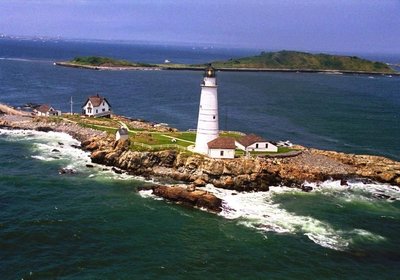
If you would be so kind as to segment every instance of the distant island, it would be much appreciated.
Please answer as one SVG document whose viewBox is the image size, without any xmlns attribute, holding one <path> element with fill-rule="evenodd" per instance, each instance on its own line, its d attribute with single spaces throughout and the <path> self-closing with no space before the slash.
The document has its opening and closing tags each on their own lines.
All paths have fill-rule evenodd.
<svg viewBox="0 0 400 280">
<path fill-rule="evenodd" d="M 211 62 L 212 66 L 221 71 L 276 72 L 309 72 L 344 73 L 367 74 L 389 74 L 400 75 L 388 65 L 384 63 L 371 61 L 354 56 L 348 56 L 324 54 L 314 54 L 303 52 L 282 50 L 278 52 L 262 52 L 258 55 L 254 56 L 239 58 L 232 58 L 226 61 L 217 61 Z M 84 57 L 75 57 L 73 60 L 65 62 L 56 62 L 55 65 L 79 68 L 85 68 L 97 70 L 203 70 L 206 64 L 174 64 L 170 63 L 156 64 L 152 64 L 136 62 L 132 62 L 125 60 L 118 60 L 106 57 L 90 56 Z"/>
<path fill-rule="evenodd" d="M 313 54 L 304 52 L 290 51 L 283 50 L 278 52 L 261 52 L 261 55 L 247 57 L 236 59 L 230 59 L 227 61 L 216 61 L 211 64 L 216 68 L 252 68 L 285 69 L 300 70 L 298 69 L 317 70 L 344 71 L 355 71 L 389 73 L 395 73 L 395 71 L 386 64 L 381 62 L 374 62 L 354 56 L 331 55 L 327 54 Z"/>
<path fill-rule="evenodd" d="M 96 70 L 113 70 L 111 69 L 120 70 L 124 70 L 135 69 L 139 70 L 143 69 L 152 68 L 158 69 L 159 67 L 153 64 L 141 63 L 132 62 L 125 60 L 119 60 L 107 57 L 91 56 L 79 56 L 69 61 L 63 62 L 55 62 L 55 65 L 70 67 L 77 68 L 84 68 Z"/>
</svg>

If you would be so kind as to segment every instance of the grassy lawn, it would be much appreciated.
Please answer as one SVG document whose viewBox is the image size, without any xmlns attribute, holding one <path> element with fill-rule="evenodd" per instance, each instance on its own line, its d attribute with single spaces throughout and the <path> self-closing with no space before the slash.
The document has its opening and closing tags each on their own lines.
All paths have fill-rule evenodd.
<svg viewBox="0 0 400 280">
<path fill-rule="evenodd" d="M 297 149 L 293 149 L 289 147 L 278 147 L 278 152 L 255 152 L 257 151 L 250 152 L 252 156 L 253 155 L 273 155 L 286 153 L 294 151 L 297 151 Z"/>
<path fill-rule="evenodd" d="M 278 152 L 261 152 L 253 151 L 249 153 L 253 156 L 271 155 L 276 155 L 290 152 L 294 151 L 298 151 L 297 149 L 293 149 L 289 147 L 278 147 Z M 238 157 L 245 156 L 245 152 L 242 150 L 237 149 L 236 151 L 235 149 L 235 157 Z"/>
<path fill-rule="evenodd" d="M 177 138 L 193 142 L 194 144 L 196 137 L 196 133 L 194 132 L 176 132 L 172 133 L 165 133 L 165 134 L 175 138 Z"/>
<path fill-rule="evenodd" d="M 159 132 L 134 129 L 128 133 L 131 141 L 131 149 L 137 151 L 141 151 L 159 149 L 164 149 L 161 147 L 156 147 L 160 145 L 169 145 L 173 144 L 186 148 L 191 145 L 195 145 L 196 132 Z M 116 132 L 121 125 L 117 120 L 110 118 L 97 118 L 83 117 L 79 115 L 63 115 L 63 117 L 51 117 L 52 121 L 59 122 L 64 118 L 75 122 L 80 126 L 106 132 L 110 135 L 115 135 Z M 251 152 L 251 155 L 255 156 L 260 155 L 270 155 L 286 153 L 297 150 L 288 147 L 278 147 L 278 153 L 270 152 Z M 237 139 L 242 136 L 240 133 L 230 132 L 221 132 L 219 136 L 230 137 Z M 237 149 L 235 152 L 235 157 L 245 156 L 245 152 Z M 173 146 L 169 146 L 163 148 L 166 149 L 173 149 Z M 140 143 L 142 144 L 133 144 L 133 142 Z M 150 147 L 154 146 L 154 148 Z"/>
<path fill-rule="evenodd" d="M 113 128 L 101 126 L 91 124 L 83 123 L 79 123 L 77 124 L 83 127 L 91 128 L 93 129 L 107 132 L 109 134 L 115 135 L 117 128 Z"/>
<path fill-rule="evenodd" d="M 131 134 L 131 141 L 143 143 L 149 145 L 164 145 L 175 144 L 183 147 L 187 147 L 193 144 L 185 141 L 183 141 L 176 139 L 176 141 L 172 141 L 172 138 L 168 137 L 167 136 L 167 135 L 173 137 L 179 137 L 179 133 L 167 134 L 152 132 L 136 132 L 138 133 Z"/>
</svg>

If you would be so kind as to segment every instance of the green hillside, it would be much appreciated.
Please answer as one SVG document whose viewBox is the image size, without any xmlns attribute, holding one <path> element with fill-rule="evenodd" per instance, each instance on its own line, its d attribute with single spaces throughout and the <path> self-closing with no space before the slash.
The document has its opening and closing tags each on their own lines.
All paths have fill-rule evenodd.
<svg viewBox="0 0 400 280">
<path fill-rule="evenodd" d="M 90 56 L 83 56 L 79 57 L 75 57 L 72 61 L 71 59 L 70 63 L 86 66 L 110 67 L 154 67 L 154 65 L 147 64 L 143 63 L 136 63 L 124 60 L 118 60 L 106 57 Z"/>
<path fill-rule="evenodd" d="M 281 69 L 294 69 L 327 70 L 357 71 L 374 72 L 393 73 L 394 71 L 386 64 L 379 62 L 374 62 L 356 57 L 357 56 L 345 56 L 322 54 L 312 54 L 303 52 L 291 51 L 287 51 L 283 50 L 278 52 L 262 52 L 260 55 L 235 59 L 231 59 L 227 61 L 217 61 L 212 63 L 213 66 L 217 68 L 258 68 Z"/>
</svg>

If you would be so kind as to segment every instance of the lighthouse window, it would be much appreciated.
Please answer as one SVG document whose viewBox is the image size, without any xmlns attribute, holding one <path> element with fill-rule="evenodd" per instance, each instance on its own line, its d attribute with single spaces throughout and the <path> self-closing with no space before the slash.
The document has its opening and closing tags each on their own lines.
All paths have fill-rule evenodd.
<svg viewBox="0 0 400 280">
<path fill-rule="evenodd" d="M 214 115 L 213 118 L 214 119 L 217 117 Z"/>
<path fill-rule="evenodd" d="M 256 144 L 256 148 L 259 148 L 259 144 Z"/>
</svg>

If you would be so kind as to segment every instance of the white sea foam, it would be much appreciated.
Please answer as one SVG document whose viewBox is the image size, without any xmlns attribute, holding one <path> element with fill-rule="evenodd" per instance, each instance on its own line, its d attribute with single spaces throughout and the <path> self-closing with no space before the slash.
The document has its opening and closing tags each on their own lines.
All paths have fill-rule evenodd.
<svg viewBox="0 0 400 280">
<path fill-rule="evenodd" d="M 153 194 L 152 190 L 140 190 L 139 193 L 141 197 L 146 198 L 151 198 L 155 200 L 163 200 L 163 198 L 158 197 Z"/>
<path fill-rule="evenodd" d="M 400 200 L 400 187 L 395 186 L 387 184 L 383 184 L 374 182 L 363 182 L 354 180 L 352 181 L 348 181 L 346 185 L 341 185 L 341 181 L 333 181 L 329 180 L 319 184 L 313 183 L 308 183 L 305 185 L 311 186 L 313 190 L 323 194 L 330 195 L 335 195 L 338 199 L 342 199 L 348 202 L 358 200 L 375 202 L 377 198 L 381 198 L 386 199 L 390 202 L 397 200 Z"/>
<path fill-rule="evenodd" d="M 285 192 L 298 192 L 301 190 L 284 187 L 271 187 L 269 192 L 238 193 L 227 190 L 219 189 L 215 188 L 211 185 L 207 185 L 204 189 L 210 191 L 223 200 L 223 211 L 219 214 L 228 219 L 237 219 L 239 224 L 256 229 L 266 235 L 268 232 L 272 232 L 292 234 L 302 234 L 306 236 L 315 243 L 325 247 L 337 250 L 344 250 L 355 240 L 361 239 L 375 241 L 381 241 L 386 238 L 378 235 L 362 229 L 355 229 L 348 231 L 333 228 L 330 224 L 309 216 L 298 215 L 290 212 L 284 209 L 278 204 L 273 201 L 273 196 Z"/>
<path fill-rule="evenodd" d="M 344 250 L 356 240 L 362 240 L 370 242 L 381 242 L 386 238 L 362 229 L 342 230 L 334 228 L 328 223 L 309 216 L 297 215 L 286 210 L 273 201 L 273 197 L 284 192 L 297 192 L 301 190 L 284 187 L 271 187 L 269 192 L 238 193 L 233 191 L 216 188 L 209 184 L 204 189 L 213 193 L 223 200 L 223 211 L 219 214 L 228 219 L 236 219 L 239 224 L 259 230 L 266 237 L 269 231 L 286 234 L 303 234 L 315 243 L 325 247 L 337 250 Z M 67 162 L 66 168 L 81 170 L 90 162 L 89 154 L 70 145 L 79 145 L 78 141 L 65 133 L 28 131 L 22 130 L 0 130 L 0 135 L 10 136 L 9 141 L 33 140 L 33 158 L 40 160 L 58 160 L 54 157 L 59 157 L 59 160 Z M 354 200 L 377 201 L 373 194 L 378 193 L 386 195 L 396 199 L 400 199 L 400 188 L 393 186 L 373 183 L 353 182 L 348 182 L 348 186 L 341 186 L 339 181 L 327 181 L 320 184 L 307 184 L 313 187 L 313 191 L 328 195 L 333 195 L 338 199 L 342 198 L 348 201 Z M 101 165 L 94 165 L 89 176 L 96 180 L 98 177 L 125 180 L 136 180 L 147 181 L 143 178 L 130 176 L 126 174 L 117 174 L 108 169 L 104 171 Z M 162 200 L 153 195 L 151 190 L 143 190 L 138 193 L 143 197 Z M 146 182 L 156 183 L 152 179 Z M 61 152 L 53 152 L 54 148 Z M 92 176 L 96 173 L 102 176 Z"/>
<path fill-rule="evenodd" d="M 22 141 L 29 142 L 31 147 L 31 153 L 30 157 L 42 161 L 53 161 L 62 163 L 64 169 L 72 169 L 80 173 L 82 172 L 87 173 L 89 178 L 93 178 L 93 180 L 124 180 L 141 181 L 151 183 L 155 183 L 155 181 L 151 179 L 150 180 L 139 176 L 133 176 L 126 173 L 118 174 L 111 170 L 111 168 L 103 165 L 92 163 L 90 159 L 90 153 L 77 148 L 75 147 L 80 145 L 80 142 L 75 139 L 71 136 L 65 133 L 57 132 L 43 132 L 31 130 L 14 130 L 0 129 L 0 136 L 4 136 L 4 140 L 11 142 L 20 142 Z M 89 163 L 94 168 L 86 168 Z"/>
</svg>

